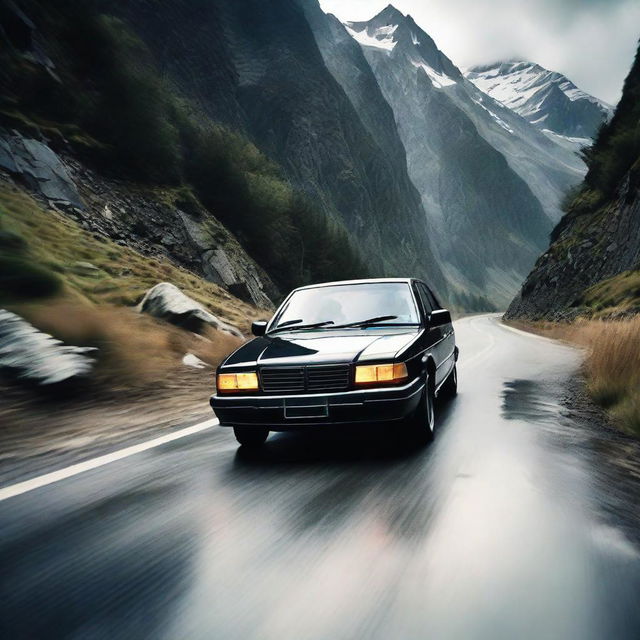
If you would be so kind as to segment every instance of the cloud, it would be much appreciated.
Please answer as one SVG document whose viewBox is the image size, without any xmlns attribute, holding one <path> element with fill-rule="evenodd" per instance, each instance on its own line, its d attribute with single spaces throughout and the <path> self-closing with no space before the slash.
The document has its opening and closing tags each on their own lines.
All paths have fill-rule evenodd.
<svg viewBox="0 0 640 640">
<path fill-rule="evenodd" d="M 433 37 L 440 49 L 461 67 L 503 59 L 520 58 L 534 61 L 550 69 L 562 72 L 584 90 L 613 104 L 619 99 L 623 82 L 631 66 L 640 34 L 640 2 L 636 0 L 427 0 L 398 0 L 393 3 L 400 11 L 411 14 L 418 24 Z M 322 8 L 344 20 L 361 20 L 370 18 L 386 6 L 390 0 L 320 0 Z"/>
</svg>

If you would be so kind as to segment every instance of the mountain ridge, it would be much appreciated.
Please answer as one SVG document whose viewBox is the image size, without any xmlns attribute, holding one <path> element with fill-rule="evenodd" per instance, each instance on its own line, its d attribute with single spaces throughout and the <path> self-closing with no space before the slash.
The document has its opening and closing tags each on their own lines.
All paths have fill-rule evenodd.
<svg viewBox="0 0 640 640">
<path fill-rule="evenodd" d="M 612 106 L 580 89 L 562 73 L 550 70 L 534 62 L 518 59 L 512 59 L 481 65 L 475 65 L 467 68 L 464 73 L 478 88 L 514 111 L 539 128 L 567 137 L 583 138 L 586 143 L 596 135 L 598 128 L 612 115 Z"/>
<path fill-rule="evenodd" d="M 58 77 L 47 80 L 53 100 L 34 105 L 38 114 L 68 132 L 77 128 L 94 152 L 115 161 L 110 170 L 134 173 L 130 177 L 185 190 L 232 231 L 252 259 L 283 289 L 344 267 L 346 272 L 392 275 L 412 274 L 429 280 L 440 294 L 454 293 L 453 302 L 460 307 L 506 305 L 547 240 L 547 234 L 559 216 L 559 194 L 581 177 L 585 166 L 571 150 L 555 143 L 523 118 L 478 89 L 413 20 L 390 5 L 369 21 L 344 24 L 322 12 L 317 0 L 248 0 L 207 2 L 134 0 L 128 3 L 92 0 L 76 11 L 72 0 L 21 0 L 21 5 L 49 31 L 37 40 L 41 51 L 49 51 Z M 24 96 L 11 93 L 12 110 Z M 314 246 L 314 241 L 335 243 L 330 247 Z M 88 10 L 96 27 L 82 17 Z M 4 118 L 17 122 L 6 107 Z"/>
<path fill-rule="evenodd" d="M 559 201 L 565 189 L 578 181 L 583 174 L 582 163 L 570 150 L 563 150 L 523 119 L 478 90 L 437 46 L 433 39 L 409 17 L 391 6 L 367 21 L 345 22 L 345 28 L 361 47 L 395 116 L 399 132 L 408 154 L 409 173 L 422 198 L 436 238 L 437 249 L 453 287 L 488 296 L 499 304 L 507 303 L 541 250 L 547 245 L 547 234 L 560 216 Z M 496 241 L 482 234 L 490 224 L 503 241 Z M 461 174 L 467 179 L 452 187 Z M 499 243 L 502 251 L 494 250 Z"/>
</svg>

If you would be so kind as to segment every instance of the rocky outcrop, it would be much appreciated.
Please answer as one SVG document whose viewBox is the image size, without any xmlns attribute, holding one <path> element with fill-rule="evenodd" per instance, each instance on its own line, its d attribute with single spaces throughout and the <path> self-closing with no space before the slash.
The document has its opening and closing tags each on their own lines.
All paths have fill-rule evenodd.
<svg viewBox="0 0 640 640">
<path fill-rule="evenodd" d="M 533 320 L 570 320 L 580 315 L 593 313 L 594 309 L 585 306 L 584 294 L 588 288 L 601 281 L 629 270 L 640 269 L 640 184 L 628 173 L 611 203 L 592 215 L 569 215 L 562 221 L 554 234 L 556 238 L 547 251 L 540 257 L 504 316 L 509 319 L 522 318 Z"/>
<path fill-rule="evenodd" d="M 151 189 L 143 190 L 138 186 L 100 176 L 69 155 L 55 152 L 46 141 L 37 140 L 0 129 L 0 170 L 58 209 L 79 222 L 85 230 L 107 236 L 124 246 L 129 246 L 148 256 L 165 257 L 229 291 L 232 295 L 259 307 L 269 309 L 280 294 L 267 275 L 247 254 L 232 234 L 205 209 L 194 203 L 198 210 L 183 211 L 179 197 L 169 199 Z"/>
<path fill-rule="evenodd" d="M 239 338 L 243 337 L 242 332 L 237 328 L 221 320 L 200 304 L 186 295 L 175 285 L 168 283 L 159 283 L 148 291 L 139 305 L 138 310 L 195 333 L 202 333 L 205 327 L 208 326 Z"/>
<path fill-rule="evenodd" d="M 90 347 L 69 346 L 47 334 L 42 333 L 14 313 L 0 309 L 0 372 L 21 382 L 44 386 L 52 386 L 87 377 L 93 369 L 94 359 L 88 355 L 96 350 Z"/>
<path fill-rule="evenodd" d="M 261 308 L 269 309 L 273 307 L 273 301 L 279 297 L 279 293 L 267 275 L 244 252 L 240 246 L 221 225 L 203 215 L 197 219 L 178 208 L 176 211 L 191 244 L 198 251 L 202 273 L 207 280 L 217 283 L 239 299 L 252 303 Z M 225 237 L 225 242 L 221 243 L 218 238 Z"/>
<path fill-rule="evenodd" d="M 0 129 L 0 167 L 22 181 L 27 187 L 46 198 L 49 203 L 53 204 L 68 205 L 84 209 L 84 204 L 73 181 L 61 159 L 44 143 L 35 139 L 27 138 L 16 132 L 9 133 Z"/>
</svg>

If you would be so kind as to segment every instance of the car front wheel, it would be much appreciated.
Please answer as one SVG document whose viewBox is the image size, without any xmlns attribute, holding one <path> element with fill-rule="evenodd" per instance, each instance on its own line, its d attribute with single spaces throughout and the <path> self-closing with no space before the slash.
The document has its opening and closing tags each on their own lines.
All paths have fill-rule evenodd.
<svg viewBox="0 0 640 640">
<path fill-rule="evenodd" d="M 269 430 L 264 428 L 254 427 L 235 427 L 233 428 L 236 439 L 240 445 L 249 448 L 257 448 L 264 444 L 269 434 Z"/>
</svg>

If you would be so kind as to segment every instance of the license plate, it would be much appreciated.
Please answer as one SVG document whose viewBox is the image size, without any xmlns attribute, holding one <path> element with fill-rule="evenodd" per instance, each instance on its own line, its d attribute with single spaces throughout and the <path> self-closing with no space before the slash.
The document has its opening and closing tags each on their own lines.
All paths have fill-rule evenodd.
<svg viewBox="0 0 640 640">
<path fill-rule="evenodd" d="M 285 401 L 284 412 L 285 419 L 300 418 L 328 418 L 328 405 L 326 400 L 322 401 L 316 401 L 312 404 L 307 400 L 303 401 L 299 400 L 290 400 Z"/>
</svg>

